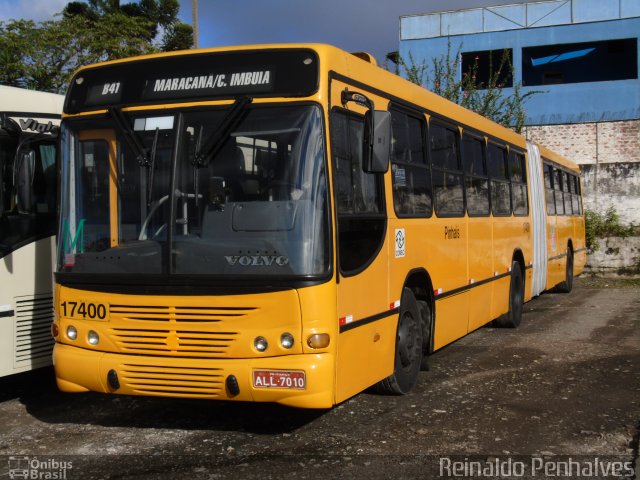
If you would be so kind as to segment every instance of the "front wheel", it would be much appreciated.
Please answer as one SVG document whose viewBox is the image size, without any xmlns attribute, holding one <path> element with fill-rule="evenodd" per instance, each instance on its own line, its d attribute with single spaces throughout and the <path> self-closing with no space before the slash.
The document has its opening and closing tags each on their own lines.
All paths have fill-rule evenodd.
<svg viewBox="0 0 640 480">
<path fill-rule="evenodd" d="M 398 321 L 395 354 L 395 365 L 393 374 L 377 384 L 377 390 L 382 393 L 400 395 L 408 393 L 415 385 L 417 381 L 423 355 L 423 327 L 417 302 L 413 293 L 406 287 L 402 293 L 400 314 Z"/>
</svg>

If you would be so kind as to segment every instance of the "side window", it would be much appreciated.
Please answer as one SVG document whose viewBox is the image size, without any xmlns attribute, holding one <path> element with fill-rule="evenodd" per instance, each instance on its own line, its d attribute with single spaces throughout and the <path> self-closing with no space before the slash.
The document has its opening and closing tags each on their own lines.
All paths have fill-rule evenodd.
<svg viewBox="0 0 640 480">
<path fill-rule="evenodd" d="M 545 191 L 545 195 L 547 210 L 547 215 L 555 215 L 556 213 L 555 200 L 553 182 L 554 178 L 553 173 L 553 167 L 547 163 L 544 163 L 544 173 Z"/>
<path fill-rule="evenodd" d="M 425 125 L 423 120 L 407 114 L 392 110 L 392 147 L 391 162 L 393 185 L 394 206 L 397 216 L 431 216 L 432 207 L 431 171 L 426 159 L 424 140 Z"/>
<path fill-rule="evenodd" d="M 366 267 L 375 256 L 383 243 L 386 218 L 383 205 L 382 175 L 364 173 L 362 169 L 362 145 L 364 130 L 364 121 L 362 117 L 342 111 L 333 111 L 331 121 L 331 136 L 334 167 L 334 179 L 338 227 L 339 266 L 344 275 L 354 274 Z"/>
<path fill-rule="evenodd" d="M 562 179 L 563 179 L 562 171 L 554 167 L 553 171 L 554 175 L 553 176 L 555 197 L 556 215 L 564 215 L 564 203 Z"/>
<path fill-rule="evenodd" d="M 574 193 L 572 197 L 572 203 L 573 211 L 574 215 L 582 215 L 581 195 L 580 190 L 580 186 L 579 177 L 574 175 L 572 178 L 574 187 L 573 189 Z"/>
<path fill-rule="evenodd" d="M 465 179 L 465 187 L 467 202 L 467 211 L 470 216 L 486 216 L 490 215 L 489 183 L 485 155 L 485 141 L 467 134 L 463 134 L 463 141 L 462 150 Z"/>
<path fill-rule="evenodd" d="M 572 193 L 571 189 L 572 183 L 569 172 L 563 172 L 563 185 L 564 199 L 565 215 L 572 215 Z"/>
<path fill-rule="evenodd" d="M 525 157 L 523 154 L 515 151 L 510 151 L 509 156 L 509 166 L 511 185 L 511 201 L 513 208 L 514 215 L 527 216 L 529 212 L 527 190 L 527 179 Z"/>
<path fill-rule="evenodd" d="M 488 148 L 488 168 L 491 181 L 491 199 L 493 216 L 511 216 L 511 211 L 510 184 L 508 175 L 507 160 L 507 153 L 504 147 L 489 143 Z"/>
<path fill-rule="evenodd" d="M 458 130 L 431 122 L 429 131 L 430 143 L 430 155 L 433 172 L 433 180 L 435 203 L 435 211 L 438 216 L 448 217 L 457 216 L 464 216 L 464 195 L 462 170 L 458 152 Z"/>
</svg>

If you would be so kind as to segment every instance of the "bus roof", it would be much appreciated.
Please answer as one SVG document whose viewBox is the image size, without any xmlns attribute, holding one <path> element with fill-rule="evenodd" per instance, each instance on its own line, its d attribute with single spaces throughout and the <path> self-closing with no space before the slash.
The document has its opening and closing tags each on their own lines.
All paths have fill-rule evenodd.
<svg viewBox="0 0 640 480">
<path fill-rule="evenodd" d="M 557 164 L 573 171 L 580 175 L 580 170 L 578 166 L 573 162 L 561 155 L 543 146 L 539 145 L 540 153 L 543 158 L 551 161 Z"/>
<path fill-rule="evenodd" d="M 5 112 L 15 114 L 25 114 L 23 116 L 37 117 L 37 114 L 53 114 L 60 115 L 62 111 L 64 96 L 51 93 L 8 86 L 4 86 L 0 85 L 0 113 Z"/>
<path fill-rule="evenodd" d="M 89 70 L 127 63 L 144 61 L 163 58 L 182 57 L 211 53 L 226 52 L 258 51 L 263 50 L 268 51 L 292 49 L 314 50 L 320 59 L 322 72 L 335 72 L 358 82 L 384 91 L 383 96 L 388 96 L 410 104 L 432 115 L 438 115 L 465 128 L 482 132 L 490 136 L 500 139 L 525 150 L 526 146 L 526 139 L 514 131 L 442 97 L 397 75 L 377 66 L 372 56 L 364 53 L 352 54 L 331 45 L 314 43 L 306 44 L 293 43 L 289 44 L 268 44 L 231 46 L 189 50 L 153 54 L 105 62 L 82 67 L 75 73 L 74 78 Z M 544 156 L 575 171 L 580 170 L 573 162 L 541 146 Z M 320 86 L 324 80 L 320 78 Z"/>
</svg>

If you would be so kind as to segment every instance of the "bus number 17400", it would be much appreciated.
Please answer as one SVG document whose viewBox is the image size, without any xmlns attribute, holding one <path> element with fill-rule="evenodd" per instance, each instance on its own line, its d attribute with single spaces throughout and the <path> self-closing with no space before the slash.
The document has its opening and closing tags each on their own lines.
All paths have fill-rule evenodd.
<svg viewBox="0 0 640 480">
<path fill-rule="evenodd" d="M 67 317 L 97 320 L 106 320 L 108 312 L 107 306 L 99 303 L 65 301 L 60 304 L 62 316 Z"/>
</svg>

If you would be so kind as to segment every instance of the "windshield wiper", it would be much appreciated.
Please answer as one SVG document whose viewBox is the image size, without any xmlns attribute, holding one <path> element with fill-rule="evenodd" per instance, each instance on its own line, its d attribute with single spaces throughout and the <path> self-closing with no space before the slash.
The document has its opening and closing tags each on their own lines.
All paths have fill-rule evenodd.
<svg viewBox="0 0 640 480">
<path fill-rule="evenodd" d="M 135 132 L 128 123 L 122 111 L 119 108 L 115 107 L 107 110 L 114 120 L 114 121 L 125 142 L 135 156 L 140 166 L 148 167 L 151 163 L 148 150 L 144 146 Z"/>
<path fill-rule="evenodd" d="M 222 121 L 220 125 L 211 135 L 203 146 L 197 150 L 192 163 L 197 167 L 203 167 L 207 166 L 212 158 L 218 153 L 233 130 L 244 118 L 247 112 L 249 106 L 252 102 L 252 97 L 244 96 L 236 99 Z"/>
<path fill-rule="evenodd" d="M 125 142 L 131 151 L 135 156 L 140 166 L 147 168 L 147 208 L 152 204 L 151 199 L 154 177 L 154 166 L 159 132 L 159 128 L 156 128 L 151 150 L 150 152 L 142 143 L 139 137 L 131 127 L 123 113 L 120 109 L 114 107 L 108 110 Z"/>
</svg>

